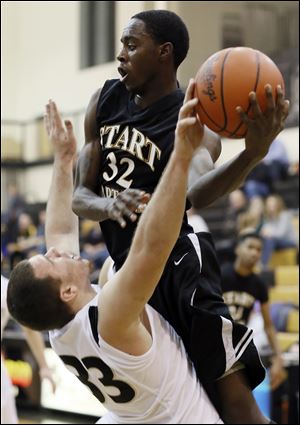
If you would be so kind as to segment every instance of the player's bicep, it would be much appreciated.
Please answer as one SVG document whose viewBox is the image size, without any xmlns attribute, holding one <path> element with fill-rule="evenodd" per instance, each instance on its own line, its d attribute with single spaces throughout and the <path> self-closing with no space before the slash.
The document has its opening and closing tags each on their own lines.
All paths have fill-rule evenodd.
<svg viewBox="0 0 300 425">
<path fill-rule="evenodd" d="M 84 121 L 85 143 L 87 144 L 94 140 L 99 140 L 99 133 L 97 127 L 97 108 L 99 97 L 102 89 L 98 89 L 92 96 L 87 108 Z"/>
<path fill-rule="evenodd" d="M 79 187 L 85 187 L 95 192 L 96 192 L 97 188 L 97 182 L 99 181 L 101 158 L 101 148 L 99 143 L 96 139 L 88 144 L 84 145 L 79 154 L 76 166 L 75 185 L 75 189 Z"/>
</svg>

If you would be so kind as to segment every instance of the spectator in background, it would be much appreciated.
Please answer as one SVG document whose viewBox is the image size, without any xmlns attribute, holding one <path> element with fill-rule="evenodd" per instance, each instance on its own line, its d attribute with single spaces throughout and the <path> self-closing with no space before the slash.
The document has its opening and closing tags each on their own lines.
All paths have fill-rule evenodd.
<svg viewBox="0 0 300 425">
<path fill-rule="evenodd" d="M 14 393 L 12 384 L 7 372 L 1 355 L 1 424 L 17 424 L 18 422 Z M 41 379 L 47 379 L 51 382 L 53 393 L 56 386 L 52 376 L 52 373 L 48 367 L 44 353 L 45 347 L 44 341 L 41 334 L 26 327 L 22 327 L 25 333 L 26 339 L 37 362 L 39 367 L 39 372 Z M 9 313 L 7 307 L 7 293 L 8 279 L 1 275 L 1 339 L 2 341 L 3 331 L 9 319 Z"/>
<path fill-rule="evenodd" d="M 8 199 L 6 212 L 4 215 L 5 222 L 8 222 L 9 220 L 16 219 L 25 209 L 27 204 L 24 198 L 19 192 L 19 190 L 15 183 L 10 183 L 8 186 L 7 190 L 8 194 Z"/>
<path fill-rule="evenodd" d="M 263 238 L 263 242 L 262 264 L 264 268 L 267 268 L 268 263 L 273 252 L 281 249 L 297 247 L 296 237 L 292 219 L 292 213 L 288 210 L 285 207 L 283 199 L 278 195 L 271 195 L 266 199 L 265 206 L 264 224 L 261 229 L 261 235 Z"/>
<path fill-rule="evenodd" d="M 254 228 L 259 233 L 263 224 L 264 216 L 264 199 L 259 196 L 255 196 L 249 201 L 249 205 L 248 209 L 244 212 L 240 213 L 237 218 L 237 229 L 238 235 L 244 229 L 249 227 Z"/>
<path fill-rule="evenodd" d="M 263 243 L 261 238 L 257 232 L 253 229 L 245 229 L 238 238 L 235 251 L 236 257 L 235 262 L 223 265 L 221 272 L 222 276 L 222 287 L 224 300 L 228 306 L 233 319 L 240 323 L 247 325 L 256 300 L 260 303 L 261 311 L 264 323 L 264 327 L 270 346 L 273 350 L 273 354 L 270 372 L 270 380 L 272 391 L 282 383 L 286 376 L 282 360 L 281 351 L 277 340 L 276 331 L 270 315 L 268 291 L 266 286 L 262 280 L 255 272 L 255 268 L 261 257 Z"/>
<path fill-rule="evenodd" d="M 257 164 L 249 174 L 244 183 L 243 189 L 246 195 L 249 200 L 256 196 L 260 196 L 265 198 L 272 193 L 273 188 L 272 179 L 269 167 L 265 162 L 262 161 Z"/>
<path fill-rule="evenodd" d="M 231 236 L 236 233 L 236 229 L 237 219 L 240 214 L 245 212 L 248 206 L 248 202 L 247 198 L 242 190 L 236 189 L 228 195 L 228 200 L 229 204 L 227 210 L 225 211 L 224 224 L 224 228 Z"/>
<path fill-rule="evenodd" d="M 5 212 L 1 214 L 1 248 L 4 256 L 6 257 L 10 254 L 7 251 L 7 244 L 12 241 L 16 237 L 18 226 L 18 218 L 21 213 L 25 210 L 27 204 L 25 200 L 14 183 L 10 183 L 7 188 L 7 194 L 8 198 L 7 203 L 7 207 Z"/>
<path fill-rule="evenodd" d="M 288 175 L 290 163 L 285 145 L 281 139 L 277 138 L 271 145 L 268 153 L 264 159 L 263 158 L 263 163 L 268 166 L 270 176 L 273 182 L 284 180 Z"/>
<path fill-rule="evenodd" d="M 46 211 L 47 210 L 43 209 L 39 211 L 38 216 L 37 236 L 41 238 L 41 242 L 38 246 L 37 244 L 37 249 L 38 253 L 43 254 L 47 253 L 46 252 L 46 247 L 44 238 L 45 234 L 45 229 L 46 215 Z"/>
<path fill-rule="evenodd" d="M 82 220 L 81 225 L 82 233 L 80 243 L 81 247 L 81 251 L 80 253 L 81 257 L 90 261 L 95 269 L 100 270 L 104 262 L 109 255 L 103 237 L 101 229 L 97 222 L 92 221 L 88 220 Z"/>
</svg>

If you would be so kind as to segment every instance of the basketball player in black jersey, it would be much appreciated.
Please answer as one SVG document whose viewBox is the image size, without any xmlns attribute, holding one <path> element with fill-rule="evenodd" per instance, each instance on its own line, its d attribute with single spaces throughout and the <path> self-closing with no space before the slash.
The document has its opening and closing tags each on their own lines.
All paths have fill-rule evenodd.
<svg viewBox="0 0 300 425">
<path fill-rule="evenodd" d="M 79 215 L 99 222 L 109 251 L 118 270 L 125 260 L 136 226 L 141 207 L 147 199 L 140 193 L 152 193 L 160 178 L 172 150 L 177 119 L 184 95 L 177 85 L 176 70 L 187 54 L 189 41 L 187 29 L 179 17 L 170 11 L 157 11 L 141 12 L 133 17 L 123 32 L 121 41 L 123 46 L 119 56 L 121 80 L 108 80 L 91 98 L 85 118 L 86 143 L 79 157 L 73 205 L 74 211 Z M 170 256 L 159 284 L 150 302 L 173 326 L 181 337 L 197 371 L 198 376 L 215 402 L 223 419 L 229 423 L 267 423 L 258 408 L 250 390 L 264 379 L 264 371 L 252 339 L 252 332 L 245 327 L 233 323 L 222 297 L 219 267 L 210 233 L 194 234 L 184 215 L 180 236 Z M 245 149 L 225 165 L 208 173 L 193 185 L 188 192 L 186 208 L 192 203 L 197 208 L 205 206 L 239 186 L 252 168 L 265 156 L 272 141 L 281 130 L 288 112 L 288 102 L 284 100 L 281 88 L 277 88 L 277 101 L 273 99 L 271 87 L 266 87 L 268 110 L 264 116 L 261 112 L 254 93 L 248 95 L 255 118 L 251 121 L 241 109 L 237 111 L 248 127 Z M 211 167 L 220 154 L 220 140 L 205 128 L 204 147 L 199 154 L 198 165 L 206 173 L 208 163 Z M 187 89 L 192 93 L 195 85 L 192 81 Z M 215 388 L 220 398 L 217 402 Z"/>
</svg>

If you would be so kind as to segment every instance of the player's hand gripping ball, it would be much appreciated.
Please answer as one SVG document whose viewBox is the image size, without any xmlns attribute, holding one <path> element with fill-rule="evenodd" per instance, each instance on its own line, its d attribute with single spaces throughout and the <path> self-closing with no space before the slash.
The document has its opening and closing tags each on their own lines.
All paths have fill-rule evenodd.
<svg viewBox="0 0 300 425">
<path fill-rule="evenodd" d="M 263 113 L 266 108 L 266 97 L 264 88 L 266 84 L 271 84 L 274 96 L 276 96 L 276 87 L 280 85 L 284 92 L 284 82 L 280 71 L 273 61 L 267 56 L 261 52 L 247 47 L 232 47 L 217 52 L 208 58 L 199 69 L 195 78 L 196 83 L 195 88 L 195 94 L 199 99 L 196 109 L 202 123 L 221 136 L 229 138 L 244 138 L 247 130 L 245 125 L 236 111 L 236 106 L 241 106 L 246 113 L 251 117 L 251 112 L 249 98 L 249 93 L 252 91 L 256 92 L 257 100 Z"/>
</svg>

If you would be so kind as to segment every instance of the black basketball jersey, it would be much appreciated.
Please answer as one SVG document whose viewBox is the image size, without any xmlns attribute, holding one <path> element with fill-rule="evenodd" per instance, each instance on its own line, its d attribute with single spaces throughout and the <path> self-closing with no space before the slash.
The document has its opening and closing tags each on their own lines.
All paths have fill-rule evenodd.
<svg viewBox="0 0 300 425">
<path fill-rule="evenodd" d="M 257 300 L 262 304 L 268 302 L 268 291 L 266 286 L 261 278 L 257 274 L 253 273 L 247 276 L 243 276 L 236 272 L 233 264 L 225 264 L 222 268 L 222 287 L 224 299 L 228 306 L 233 319 L 240 323 L 244 324 L 248 323 L 251 311 L 253 310 L 255 301 Z"/>
<path fill-rule="evenodd" d="M 144 190 L 149 193 L 153 192 L 168 161 L 173 148 L 175 133 L 179 110 L 183 102 L 184 95 L 182 90 L 178 89 L 144 109 L 140 109 L 134 102 L 134 96 L 128 92 L 120 80 L 107 80 L 101 92 L 97 107 L 97 126 L 99 133 L 102 153 L 99 188 L 99 195 L 105 197 L 116 197 L 122 191 L 129 188 Z M 123 262 L 127 255 L 137 223 L 133 223 L 128 220 L 124 229 L 114 220 L 104 220 L 100 225 L 109 251 L 118 268 Z M 192 231 L 184 216 L 181 234 L 185 234 Z"/>
</svg>

